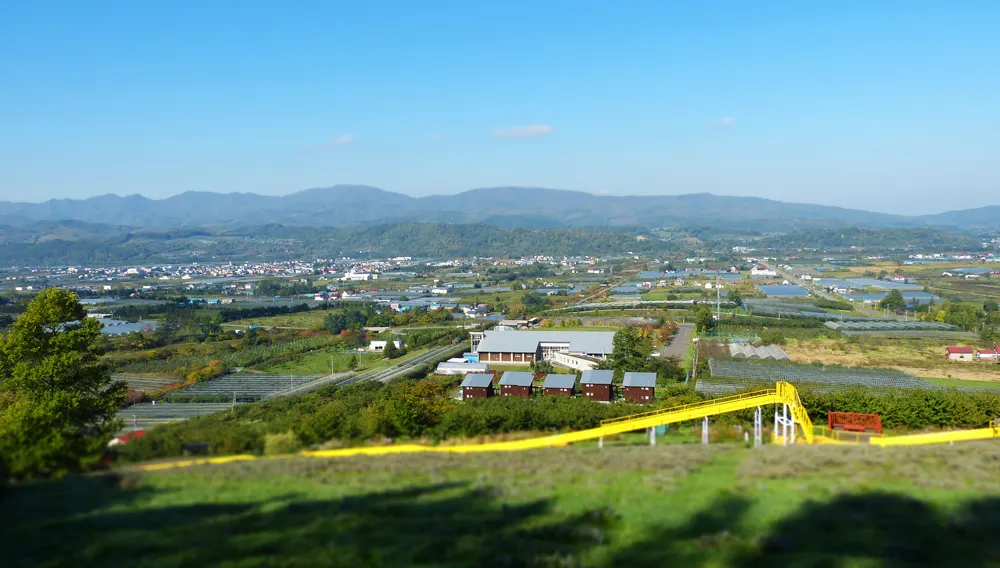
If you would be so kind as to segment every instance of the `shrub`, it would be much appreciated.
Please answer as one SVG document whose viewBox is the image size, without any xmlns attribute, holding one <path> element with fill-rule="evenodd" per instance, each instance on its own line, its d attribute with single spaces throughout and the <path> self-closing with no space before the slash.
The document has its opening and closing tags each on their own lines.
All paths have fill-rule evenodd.
<svg viewBox="0 0 1000 568">
<path fill-rule="evenodd" d="M 300 444 L 294 433 L 290 432 L 276 434 L 266 434 L 264 442 L 264 454 L 269 456 L 276 455 L 288 454 L 296 452 L 300 449 Z"/>
</svg>

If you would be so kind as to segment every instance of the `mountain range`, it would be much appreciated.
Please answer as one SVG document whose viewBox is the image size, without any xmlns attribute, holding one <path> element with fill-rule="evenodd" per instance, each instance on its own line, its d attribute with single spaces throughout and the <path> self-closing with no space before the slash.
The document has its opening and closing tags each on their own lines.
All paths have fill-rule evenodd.
<svg viewBox="0 0 1000 568">
<path fill-rule="evenodd" d="M 707 193 L 663 196 L 605 196 L 576 191 L 537 188 L 503 187 L 475 189 L 452 195 L 413 197 L 368 186 L 341 185 L 310 189 L 283 196 L 266 196 L 249 193 L 188 192 L 157 201 L 138 195 L 120 196 L 111 194 L 82 199 L 57 199 L 40 203 L 0 202 L 0 223 L 14 225 L 43 221 L 69 220 L 139 227 L 217 227 L 273 224 L 324 227 L 360 226 L 404 221 L 482 223 L 505 227 L 543 228 L 564 227 L 637 227 L 702 226 L 749 229 L 776 232 L 805 228 L 868 227 L 940 227 L 965 230 L 1000 229 L 1000 205 L 920 216 L 904 216 L 813 204 L 791 203 L 753 197 L 721 196 Z"/>
</svg>

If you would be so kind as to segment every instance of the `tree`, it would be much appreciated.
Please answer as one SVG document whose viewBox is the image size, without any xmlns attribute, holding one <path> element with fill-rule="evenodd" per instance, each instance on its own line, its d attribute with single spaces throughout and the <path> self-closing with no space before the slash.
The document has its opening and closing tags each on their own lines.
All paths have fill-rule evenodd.
<svg viewBox="0 0 1000 568">
<path fill-rule="evenodd" d="M 613 341 L 613 351 L 608 361 L 602 362 L 599 368 L 615 370 L 615 379 L 620 379 L 626 371 L 642 371 L 652 350 L 648 342 L 643 340 L 640 336 L 638 328 L 630 326 L 621 329 L 614 334 Z"/>
<path fill-rule="evenodd" d="M 734 304 L 738 307 L 742 305 L 743 301 L 741 294 L 738 290 L 734 289 L 729 291 L 728 298 L 729 301 Z"/>
<path fill-rule="evenodd" d="M 716 324 L 711 308 L 706 304 L 700 304 L 695 313 L 695 321 L 698 331 L 703 332 L 713 330 Z"/>
<path fill-rule="evenodd" d="M 347 368 L 352 371 L 356 370 L 359 362 L 356 354 L 351 354 L 347 360 Z"/>
<path fill-rule="evenodd" d="M 108 369 L 100 359 L 103 352 L 100 321 L 88 317 L 74 294 L 63 290 L 46 289 L 35 298 L 6 334 L 0 337 L 0 455 L 4 456 L 9 475 L 16 478 L 35 478 L 55 476 L 85 470 L 99 463 L 107 443 L 121 425 L 115 415 L 125 402 L 127 387 L 125 382 L 112 380 Z"/>
<path fill-rule="evenodd" d="M 983 308 L 986 313 L 996 313 L 1000 310 L 1000 306 L 997 301 L 988 300 L 984 302 Z"/>
<path fill-rule="evenodd" d="M 879 306 L 883 309 L 886 309 L 895 312 L 899 312 L 905 310 L 908 305 L 899 290 L 892 290 L 879 302 Z"/>
<path fill-rule="evenodd" d="M 385 359 L 393 359 L 399 356 L 398 350 L 395 345 L 393 338 L 389 337 L 386 341 L 385 349 L 384 347 L 383 351 L 383 355 Z"/>
</svg>

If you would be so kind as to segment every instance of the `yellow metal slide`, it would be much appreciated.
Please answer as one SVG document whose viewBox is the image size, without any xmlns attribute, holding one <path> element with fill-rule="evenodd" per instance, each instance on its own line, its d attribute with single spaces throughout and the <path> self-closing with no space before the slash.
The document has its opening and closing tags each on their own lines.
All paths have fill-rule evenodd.
<svg viewBox="0 0 1000 568">
<path fill-rule="evenodd" d="M 813 426 L 794 386 L 786 382 L 777 382 L 776 388 L 711 400 L 700 403 L 664 409 L 603 421 L 599 427 L 580 431 L 507 442 L 450 446 L 436 446 L 409 444 L 369 447 L 358 447 L 328 450 L 304 451 L 298 455 L 326 458 L 362 455 L 376 455 L 427 452 L 460 453 L 514 451 L 561 446 L 669 424 L 675 424 L 770 405 L 787 405 L 796 426 L 802 433 L 795 438 L 801 443 L 865 444 L 859 437 L 856 441 L 843 437 L 815 435 Z M 934 444 L 996 438 L 1000 437 L 1000 424 L 995 422 L 988 428 L 891 437 L 872 437 L 866 443 L 881 446 Z M 141 465 L 140 470 L 148 471 L 205 464 L 217 464 L 254 459 L 252 455 L 238 455 Z"/>
</svg>

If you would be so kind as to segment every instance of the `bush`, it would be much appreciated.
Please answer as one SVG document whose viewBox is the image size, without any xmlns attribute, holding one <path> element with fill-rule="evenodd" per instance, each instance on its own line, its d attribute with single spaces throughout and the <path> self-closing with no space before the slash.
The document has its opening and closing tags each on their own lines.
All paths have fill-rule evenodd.
<svg viewBox="0 0 1000 568">
<path fill-rule="evenodd" d="M 300 444 L 294 433 L 290 432 L 276 434 L 266 434 L 264 442 L 264 455 L 270 456 L 277 455 L 288 454 L 296 452 L 300 449 Z"/>
</svg>

